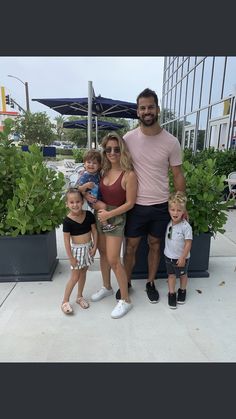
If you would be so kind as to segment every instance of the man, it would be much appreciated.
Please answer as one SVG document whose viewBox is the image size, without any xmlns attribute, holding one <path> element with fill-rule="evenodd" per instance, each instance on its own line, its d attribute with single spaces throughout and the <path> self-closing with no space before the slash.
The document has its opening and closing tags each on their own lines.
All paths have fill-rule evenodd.
<svg viewBox="0 0 236 419">
<path fill-rule="evenodd" d="M 125 232 L 126 240 L 124 259 L 125 268 L 127 273 L 129 290 L 131 286 L 131 276 L 133 268 L 135 264 L 135 255 L 142 236 L 147 235 L 149 248 L 148 259 L 148 277 L 146 285 L 146 290 L 148 298 L 151 303 L 157 303 L 159 299 L 159 295 L 158 291 L 155 287 L 154 281 L 160 260 L 160 245 L 170 218 L 168 211 L 169 185 L 169 179 L 168 175 L 169 167 L 173 172 L 174 187 L 176 191 L 185 191 L 185 180 L 181 169 L 182 159 L 181 148 L 178 139 L 169 133 L 159 125 L 158 120 L 160 109 L 158 105 L 158 99 L 155 92 L 147 88 L 137 96 L 137 114 L 140 121 L 140 126 L 123 135 L 133 160 L 135 170 L 138 180 L 138 189 L 136 203 L 134 207 L 127 213 L 127 219 Z M 116 294 L 116 298 L 120 300 L 120 289 Z"/>
</svg>

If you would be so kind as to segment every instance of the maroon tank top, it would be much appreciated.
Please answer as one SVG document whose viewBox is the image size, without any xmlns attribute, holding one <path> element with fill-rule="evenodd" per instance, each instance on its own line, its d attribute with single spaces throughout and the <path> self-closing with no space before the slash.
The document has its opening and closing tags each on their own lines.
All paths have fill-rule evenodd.
<svg viewBox="0 0 236 419">
<path fill-rule="evenodd" d="M 123 171 L 113 184 L 107 186 L 103 184 L 103 179 L 100 180 L 100 189 L 102 197 L 103 202 L 109 205 L 115 206 L 119 206 L 125 203 L 126 199 L 126 191 L 122 188 L 121 183 L 124 173 Z"/>
</svg>

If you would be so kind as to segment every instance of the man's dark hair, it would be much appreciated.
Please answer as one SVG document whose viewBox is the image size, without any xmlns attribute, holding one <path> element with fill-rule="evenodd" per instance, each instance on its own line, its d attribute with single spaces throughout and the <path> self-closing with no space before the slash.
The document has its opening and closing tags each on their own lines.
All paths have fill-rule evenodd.
<svg viewBox="0 0 236 419">
<path fill-rule="evenodd" d="M 155 92 L 155 91 L 152 90 L 148 88 L 145 89 L 138 95 L 137 100 L 137 106 L 140 98 L 144 98 L 153 97 L 156 104 L 158 107 L 158 98 Z"/>
</svg>

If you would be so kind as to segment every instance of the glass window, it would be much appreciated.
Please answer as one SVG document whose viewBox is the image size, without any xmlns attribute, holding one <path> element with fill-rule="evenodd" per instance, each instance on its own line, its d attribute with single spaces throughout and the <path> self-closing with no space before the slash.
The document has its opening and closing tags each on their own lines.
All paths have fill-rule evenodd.
<svg viewBox="0 0 236 419">
<path fill-rule="evenodd" d="M 189 62 L 189 70 L 190 70 L 195 66 L 196 58 L 197 57 L 190 57 Z"/>
<path fill-rule="evenodd" d="M 204 59 L 206 57 L 202 56 L 198 56 L 200 57 L 196 57 L 196 63 L 197 63 Z"/>
<path fill-rule="evenodd" d="M 188 70 L 189 59 L 187 57 L 184 58 L 187 58 L 184 62 L 183 65 L 183 71 L 182 75 L 185 76 L 187 74 Z"/>
<path fill-rule="evenodd" d="M 202 87 L 201 102 L 200 107 L 203 107 L 209 104 L 210 89 L 211 83 L 212 74 L 213 62 L 213 57 L 206 57 L 206 58 L 204 61 L 204 69 Z"/>
<path fill-rule="evenodd" d="M 172 89 L 169 93 L 170 100 L 169 103 L 169 109 L 171 113 L 172 105 Z"/>
<path fill-rule="evenodd" d="M 166 108 L 165 107 L 166 99 L 166 95 L 163 95 L 161 106 L 162 109 Z"/>
<path fill-rule="evenodd" d="M 186 105 L 186 113 L 187 113 L 191 112 L 192 106 L 192 99 L 193 85 L 193 81 L 194 71 L 196 70 L 192 70 L 188 75 L 187 86 Z"/>
<path fill-rule="evenodd" d="M 177 81 L 177 73 L 178 73 L 176 70 L 173 76 L 173 85 L 175 85 Z"/>
<path fill-rule="evenodd" d="M 220 102 L 219 104 L 212 106 L 211 111 L 211 119 L 213 119 L 224 115 L 224 106 L 225 108 L 224 102 Z"/>
<path fill-rule="evenodd" d="M 176 96 L 175 109 L 175 113 L 176 117 L 179 117 L 179 111 L 180 95 L 180 81 L 177 85 L 176 92 Z"/>
<path fill-rule="evenodd" d="M 196 129 L 196 121 L 197 113 L 193 113 L 195 114 L 188 115 L 185 119 L 184 134 L 184 146 L 185 148 L 189 148 L 193 150 L 195 150 L 195 146 L 196 140 L 195 141 Z"/>
<path fill-rule="evenodd" d="M 194 125 L 195 127 L 196 123 L 196 120 L 197 114 L 195 111 L 195 113 L 187 115 L 185 119 L 185 125 L 187 124 Z"/>
<path fill-rule="evenodd" d="M 177 67 L 177 61 L 176 57 L 175 57 L 173 65 L 173 71 L 175 71 Z"/>
<path fill-rule="evenodd" d="M 169 100 L 170 95 L 169 92 L 166 96 L 166 100 L 165 109 L 168 110 L 169 108 L 169 102 L 170 98 Z"/>
<path fill-rule="evenodd" d="M 234 150 L 236 150 L 236 108 L 235 111 L 233 123 L 232 133 L 229 146 L 231 148 Z"/>
<path fill-rule="evenodd" d="M 193 103 L 193 110 L 195 110 L 199 109 L 200 101 L 201 83 L 202 77 L 203 63 L 201 63 L 196 67 L 195 72 L 194 88 Z"/>
<path fill-rule="evenodd" d="M 180 117 L 181 116 L 185 114 L 185 110 L 186 94 L 186 82 L 187 78 L 185 78 L 187 77 L 183 78 L 182 82 L 181 97 L 180 113 Z"/>
<path fill-rule="evenodd" d="M 163 83 L 162 95 L 164 96 L 166 91 L 166 85 L 167 84 Z"/>
<path fill-rule="evenodd" d="M 183 66 L 182 65 L 178 68 L 177 73 L 177 82 L 182 78 L 182 74 Z"/>
<path fill-rule="evenodd" d="M 169 80 L 167 80 L 166 85 L 166 92 L 168 92 L 169 88 Z"/>
<path fill-rule="evenodd" d="M 176 119 L 173 123 L 173 135 L 178 138 L 178 122 Z"/>
<path fill-rule="evenodd" d="M 213 78 L 211 93 L 211 97 L 210 102 L 213 103 L 221 99 L 222 97 L 223 78 L 224 74 L 225 63 L 226 57 L 215 57 L 214 63 Z"/>
<path fill-rule="evenodd" d="M 226 65 L 226 69 L 224 85 L 223 97 L 226 97 L 230 95 L 235 95 L 236 93 L 236 57 L 227 57 Z"/>
<path fill-rule="evenodd" d="M 183 117 L 181 120 L 180 118 L 177 122 L 177 137 L 180 143 L 181 144 L 182 144 L 183 138 L 183 132 L 184 122 Z"/>
<path fill-rule="evenodd" d="M 208 108 L 205 109 L 199 112 L 199 120 L 197 134 L 197 139 L 196 150 L 199 151 L 203 150 L 206 143 L 207 124 L 208 112 Z"/>
<path fill-rule="evenodd" d="M 176 89 L 176 85 L 172 90 L 172 97 L 171 110 L 173 113 L 174 115 L 175 113 L 175 99 Z"/>
</svg>

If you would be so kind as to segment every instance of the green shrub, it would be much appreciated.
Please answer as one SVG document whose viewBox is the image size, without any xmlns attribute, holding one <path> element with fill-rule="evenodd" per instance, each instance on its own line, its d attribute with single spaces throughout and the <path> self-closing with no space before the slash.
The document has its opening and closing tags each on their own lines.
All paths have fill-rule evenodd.
<svg viewBox="0 0 236 419">
<path fill-rule="evenodd" d="M 198 165 L 200 163 L 209 159 L 214 159 L 216 162 L 215 168 L 218 175 L 224 175 L 227 177 L 230 172 L 236 171 L 236 151 L 232 150 L 227 150 L 223 151 L 215 150 L 212 146 L 211 148 L 205 149 L 201 151 L 194 154 L 191 149 L 185 149 L 183 154 L 184 160 L 194 164 L 194 165 Z"/>
<path fill-rule="evenodd" d="M 187 161 L 184 161 L 183 166 L 183 170 L 186 182 L 186 192 L 188 200 L 187 207 L 190 223 L 192 226 L 194 234 L 198 234 L 208 232 L 214 235 L 218 232 L 222 233 L 225 231 L 223 227 L 227 219 L 227 209 L 229 205 L 229 202 L 224 202 L 222 198 L 225 186 L 224 181 L 226 176 L 217 174 L 216 164 L 216 160 L 208 159 L 196 165 Z"/>
<path fill-rule="evenodd" d="M 34 145 L 29 147 L 29 152 L 24 152 L 6 143 L 0 146 L 0 216 L 0 235 L 16 236 L 19 234 L 38 234 L 46 231 L 50 231 L 57 227 L 61 224 L 66 213 L 66 209 L 63 194 L 63 190 L 65 183 L 63 174 L 47 168 L 43 163 L 43 157 L 38 146 Z"/>
<path fill-rule="evenodd" d="M 76 163 L 83 163 L 83 157 L 85 153 L 87 150 L 88 149 L 84 149 L 80 148 L 81 149 L 73 149 L 73 153 L 74 157 Z"/>
</svg>

